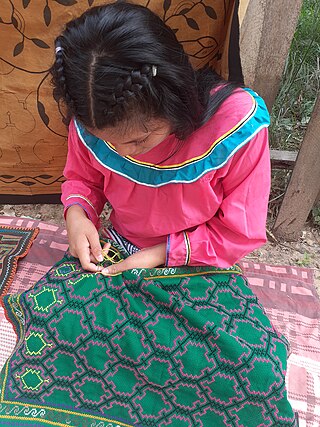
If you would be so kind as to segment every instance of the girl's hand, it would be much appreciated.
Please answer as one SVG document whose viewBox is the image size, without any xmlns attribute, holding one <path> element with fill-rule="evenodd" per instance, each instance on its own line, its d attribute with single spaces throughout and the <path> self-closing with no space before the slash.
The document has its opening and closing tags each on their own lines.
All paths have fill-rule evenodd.
<svg viewBox="0 0 320 427">
<path fill-rule="evenodd" d="M 117 274 L 124 271 L 129 269 L 140 268 L 151 268 L 156 267 L 165 263 L 166 257 L 166 244 L 164 243 L 149 248 L 143 249 L 130 256 L 120 263 L 111 265 L 106 268 L 102 270 L 102 274 L 107 276 Z"/>
<path fill-rule="evenodd" d="M 78 205 L 73 205 L 68 208 L 66 217 L 66 221 L 69 244 L 69 249 L 72 256 L 79 258 L 82 268 L 89 271 L 94 272 L 100 271 L 104 268 L 97 265 L 95 263 L 103 261 L 102 250 L 98 233 L 93 223 L 88 219 L 84 210 Z"/>
</svg>

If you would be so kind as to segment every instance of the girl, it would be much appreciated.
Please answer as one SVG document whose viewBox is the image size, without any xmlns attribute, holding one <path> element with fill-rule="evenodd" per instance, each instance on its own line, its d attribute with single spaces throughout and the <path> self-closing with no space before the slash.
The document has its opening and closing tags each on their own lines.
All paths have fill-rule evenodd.
<svg viewBox="0 0 320 427">
<path fill-rule="evenodd" d="M 52 336 L 52 327 L 63 341 L 46 356 L 54 366 L 51 382 L 37 399 L 52 404 L 51 390 L 64 386 L 59 378 L 72 378 L 63 403 L 75 425 L 114 425 L 152 427 L 295 426 L 294 417 L 285 393 L 286 342 L 273 329 L 239 270 L 232 265 L 246 254 L 266 241 L 265 226 L 270 179 L 267 127 L 269 119 L 265 104 L 254 92 L 223 81 L 208 69 L 195 72 L 172 30 L 148 9 L 140 6 L 118 2 L 113 4 L 93 8 L 68 24 L 56 41 L 56 57 L 52 72 L 55 89 L 66 105 L 70 119 L 68 156 L 65 171 L 66 180 L 62 189 L 71 254 L 79 259 L 84 270 L 103 273 L 107 277 L 81 272 L 75 259 L 68 256 L 49 274 L 47 282 L 61 298 L 48 319 L 42 323 L 46 329 L 43 336 Z M 98 233 L 99 216 L 107 200 L 112 206 L 111 221 L 113 228 L 105 232 L 118 242 L 125 259 L 103 268 L 100 264 L 111 243 L 101 249 Z M 37 359 L 28 362 L 34 369 L 49 365 Z M 61 353 L 72 362 L 59 363 L 53 355 Z M 89 417 L 80 424 L 77 417 Z"/>
<path fill-rule="evenodd" d="M 79 258 L 84 269 L 97 272 L 102 256 L 97 229 L 99 215 L 108 200 L 113 208 L 110 218 L 114 231 L 140 249 L 124 262 L 103 271 L 105 275 L 136 267 L 191 265 L 231 266 L 245 255 L 265 242 L 265 226 L 270 179 L 267 127 L 270 119 L 263 101 L 253 92 L 222 81 L 211 70 L 194 71 L 174 34 L 159 18 L 145 7 L 123 3 L 93 8 L 67 25 L 65 30 L 56 41 L 56 59 L 52 72 L 56 92 L 66 104 L 71 120 L 69 130 L 69 151 L 64 173 L 67 180 L 62 187 L 62 200 L 64 205 L 71 253 Z"/>
</svg>

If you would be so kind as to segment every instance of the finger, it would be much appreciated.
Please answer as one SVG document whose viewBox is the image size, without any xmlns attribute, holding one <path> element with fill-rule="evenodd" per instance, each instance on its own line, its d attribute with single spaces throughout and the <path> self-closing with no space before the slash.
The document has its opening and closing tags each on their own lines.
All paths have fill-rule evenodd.
<svg viewBox="0 0 320 427">
<path fill-rule="evenodd" d="M 88 241 L 90 246 L 90 249 L 91 253 L 96 260 L 98 262 L 102 262 L 103 260 L 102 250 L 100 242 L 98 233 L 96 232 L 88 235 L 87 236 Z"/>
<path fill-rule="evenodd" d="M 86 242 L 86 244 L 81 246 L 78 251 L 77 251 L 80 262 L 83 269 L 92 272 L 96 272 L 102 270 L 102 266 L 98 266 L 93 262 L 92 261 L 90 255 L 90 250 L 88 242 Z"/>
<path fill-rule="evenodd" d="M 87 271 L 95 273 L 100 272 L 103 270 L 103 266 L 95 264 L 95 263 L 83 261 L 82 263 L 81 261 L 82 268 Z"/>
<path fill-rule="evenodd" d="M 101 266 L 97 265 L 94 263 L 90 261 L 90 257 L 82 256 L 81 258 L 79 255 L 79 258 L 82 268 L 87 271 L 93 272 L 97 272 L 102 270 L 104 268 Z"/>
<path fill-rule="evenodd" d="M 125 261 L 122 261 L 122 262 L 115 264 L 113 264 L 105 268 L 101 271 L 102 274 L 106 276 L 119 274 L 120 273 L 128 269 L 129 267 Z"/>
<path fill-rule="evenodd" d="M 76 250 L 72 247 L 69 247 L 69 251 L 70 255 L 76 258 L 78 258 Z"/>
<path fill-rule="evenodd" d="M 98 261 L 97 260 L 90 251 L 90 262 L 96 264 L 100 262 Z"/>
<path fill-rule="evenodd" d="M 111 244 L 112 243 L 108 242 L 104 244 L 103 248 L 103 252 L 108 253 L 109 250 L 111 246 Z"/>
</svg>

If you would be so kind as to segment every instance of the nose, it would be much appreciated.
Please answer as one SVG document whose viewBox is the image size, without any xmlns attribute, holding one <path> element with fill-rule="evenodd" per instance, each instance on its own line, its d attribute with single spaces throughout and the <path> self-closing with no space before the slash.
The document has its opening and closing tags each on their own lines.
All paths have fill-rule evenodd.
<svg viewBox="0 0 320 427">
<path fill-rule="evenodd" d="M 129 145 L 119 145 L 115 147 L 118 154 L 123 157 L 127 156 L 134 155 L 136 150 L 136 147 L 131 145 L 132 144 L 127 144 Z"/>
</svg>

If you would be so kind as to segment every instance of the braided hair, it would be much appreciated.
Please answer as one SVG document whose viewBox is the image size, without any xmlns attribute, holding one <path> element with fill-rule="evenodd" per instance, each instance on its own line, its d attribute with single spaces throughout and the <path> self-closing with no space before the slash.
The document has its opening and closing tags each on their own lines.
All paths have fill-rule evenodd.
<svg viewBox="0 0 320 427">
<path fill-rule="evenodd" d="M 117 2 L 91 8 L 79 17 L 69 22 L 62 33 L 56 40 L 56 58 L 51 70 L 56 99 L 62 99 L 67 108 L 69 120 L 73 116 L 87 128 L 102 129 L 115 126 L 138 118 L 147 121 L 152 118 L 162 118 L 170 123 L 173 131 L 179 139 L 184 139 L 203 124 L 212 116 L 219 106 L 232 92 L 236 86 L 225 82 L 221 85 L 221 79 L 209 69 L 194 71 L 187 56 L 172 30 L 156 15 L 146 7 L 123 2 Z M 210 92 L 217 84 L 221 87 L 213 97 Z"/>
</svg>

